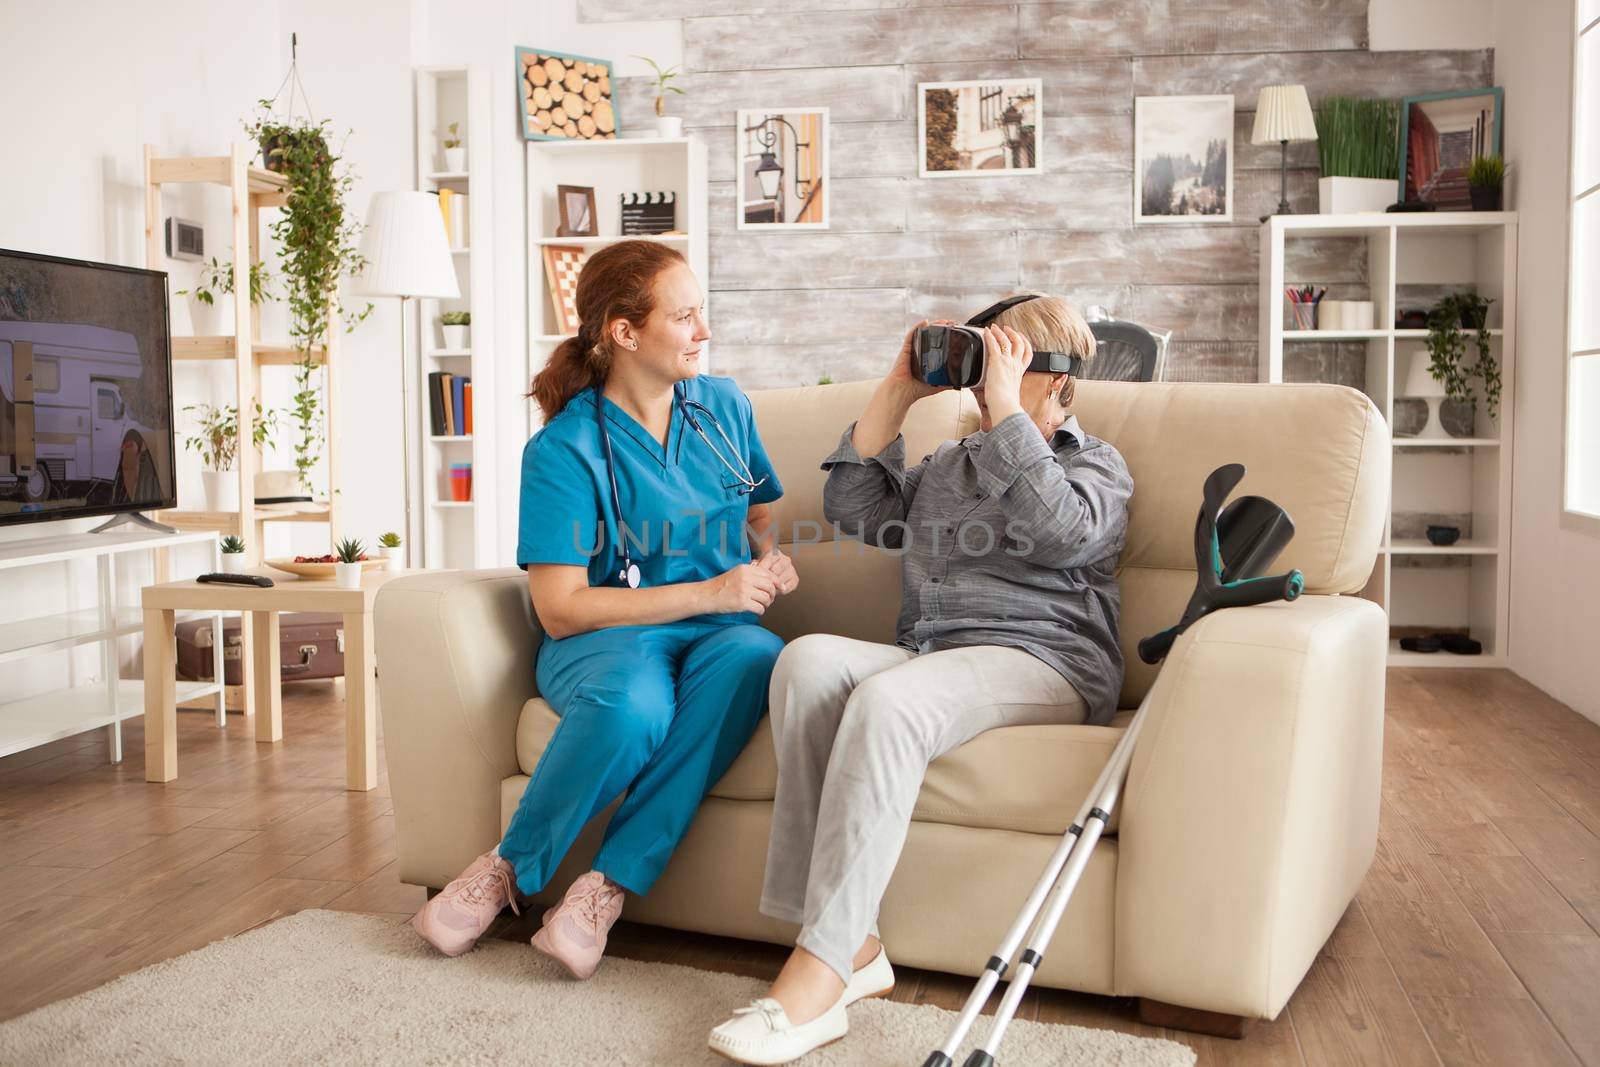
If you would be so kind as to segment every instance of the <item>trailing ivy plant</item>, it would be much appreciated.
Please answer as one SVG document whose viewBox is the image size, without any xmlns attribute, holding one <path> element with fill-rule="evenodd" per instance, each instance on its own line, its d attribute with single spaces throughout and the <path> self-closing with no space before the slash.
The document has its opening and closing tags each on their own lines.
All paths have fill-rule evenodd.
<svg viewBox="0 0 1600 1067">
<path fill-rule="evenodd" d="M 295 365 L 295 387 L 290 407 L 300 431 L 295 446 L 295 462 L 301 486 L 311 490 L 311 473 L 320 458 L 323 413 L 317 371 L 312 352 L 340 317 L 347 318 L 347 330 L 353 330 L 372 310 L 372 304 L 347 316 L 337 293 L 341 277 L 357 275 L 365 264 L 358 250 L 361 223 L 347 215 L 345 200 L 354 183 L 353 173 L 329 145 L 329 119 L 318 122 L 293 118 L 285 120 L 271 114 L 272 100 L 262 100 L 257 118 L 245 125 L 247 134 L 262 143 L 268 166 L 285 174 L 289 185 L 284 209 L 269 229 L 280 245 L 290 314 L 289 339 L 300 356 Z"/>
<path fill-rule="evenodd" d="M 1471 379 L 1475 377 L 1481 381 L 1486 410 L 1491 419 L 1497 418 L 1501 393 L 1501 377 L 1499 363 L 1493 352 L 1487 326 L 1488 310 L 1493 301 L 1470 292 L 1446 295 L 1429 311 L 1427 344 L 1430 356 L 1430 375 L 1444 386 L 1450 400 L 1469 402 L 1473 400 Z M 1476 362 L 1470 366 L 1465 363 L 1466 347 L 1462 325 L 1476 329 Z"/>
</svg>

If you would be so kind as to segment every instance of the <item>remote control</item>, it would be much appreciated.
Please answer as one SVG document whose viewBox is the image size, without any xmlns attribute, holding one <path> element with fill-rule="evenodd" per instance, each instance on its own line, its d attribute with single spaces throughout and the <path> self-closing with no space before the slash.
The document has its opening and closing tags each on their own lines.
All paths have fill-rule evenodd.
<svg viewBox="0 0 1600 1067">
<path fill-rule="evenodd" d="M 213 572 L 199 575 L 196 580 L 202 583 L 246 584 L 265 588 L 274 586 L 274 581 L 269 577 L 260 575 L 241 573 L 229 573 Z"/>
</svg>

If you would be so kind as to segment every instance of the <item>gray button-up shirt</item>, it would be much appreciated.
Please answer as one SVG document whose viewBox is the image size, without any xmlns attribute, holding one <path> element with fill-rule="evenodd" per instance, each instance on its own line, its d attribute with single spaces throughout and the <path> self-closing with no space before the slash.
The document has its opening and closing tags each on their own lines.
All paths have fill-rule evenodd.
<svg viewBox="0 0 1600 1067">
<path fill-rule="evenodd" d="M 1058 670 L 1084 699 L 1090 724 L 1107 724 L 1114 715 L 1125 669 L 1118 637 L 1119 592 L 1114 570 L 1127 534 L 1127 504 L 1134 486 L 1126 462 L 1112 445 L 1083 433 L 1074 415 L 1047 441 L 1026 414 L 1016 412 L 988 431 L 945 443 L 919 464 L 906 470 L 903 437 L 898 436 L 877 455 L 863 459 L 852 445 L 854 424 L 845 430 L 838 448 L 825 459 L 824 514 L 848 535 L 901 554 L 903 585 L 896 644 L 918 653 L 985 644 L 1021 648 Z"/>
</svg>

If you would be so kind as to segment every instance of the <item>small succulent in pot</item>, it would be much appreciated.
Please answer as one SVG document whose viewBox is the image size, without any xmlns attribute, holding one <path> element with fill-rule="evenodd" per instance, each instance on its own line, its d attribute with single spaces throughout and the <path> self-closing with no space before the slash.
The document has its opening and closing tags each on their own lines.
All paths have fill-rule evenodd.
<svg viewBox="0 0 1600 1067">
<path fill-rule="evenodd" d="M 242 554 L 245 550 L 245 545 L 243 539 L 234 535 L 230 535 L 223 538 L 220 545 L 220 551 L 224 554 Z"/>
<path fill-rule="evenodd" d="M 243 571 L 245 562 L 245 543 L 241 537 L 234 535 L 228 535 L 220 541 L 221 565 L 223 573 L 239 573 Z"/>
<path fill-rule="evenodd" d="M 385 560 L 397 561 L 388 565 L 392 567 L 403 566 L 404 555 L 401 536 L 396 532 L 391 531 L 383 534 L 379 537 L 379 553 Z"/>
<path fill-rule="evenodd" d="M 381 547 L 390 548 L 400 547 L 402 543 L 400 536 L 397 532 L 386 532 L 379 537 L 379 544 Z"/>
<path fill-rule="evenodd" d="M 471 316 L 469 310 L 443 312 L 440 316 L 440 323 L 446 349 L 464 349 L 468 347 Z"/>
<path fill-rule="evenodd" d="M 363 542 L 353 538 L 346 538 L 338 542 L 335 549 L 335 554 L 338 561 L 335 565 L 335 576 L 337 584 L 343 588 L 359 588 L 363 569 L 361 561 L 366 559 Z"/>
</svg>

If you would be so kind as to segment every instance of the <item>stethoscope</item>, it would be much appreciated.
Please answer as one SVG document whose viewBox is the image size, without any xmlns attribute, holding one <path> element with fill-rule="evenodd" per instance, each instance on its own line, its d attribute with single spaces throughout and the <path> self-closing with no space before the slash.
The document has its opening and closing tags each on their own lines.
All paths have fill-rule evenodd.
<svg viewBox="0 0 1600 1067">
<path fill-rule="evenodd" d="M 683 419 L 707 445 L 726 469 L 738 479 L 740 495 L 748 495 L 765 482 L 767 478 L 756 479 L 713 413 L 703 405 L 686 397 L 685 393 L 675 386 L 674 398 Z M 632 561 L 628 546 L 628 538 L 622 530 L 623 517 L 615 472 L 613 453 L 605 417 L 603 384 L 595 387 L 595 403 L 596 417 L 606 463 L 614 512 L 617 522 L 618 541 L 622 556 L 622 565 L 616 577 L 630 588 L 638 588 L 641 580 L 640 568 Z M 702 414 L 709 420 L 732 456 L 732 461 L 717 447 L 706 433 L 696 413 Z"/>
</svg>

